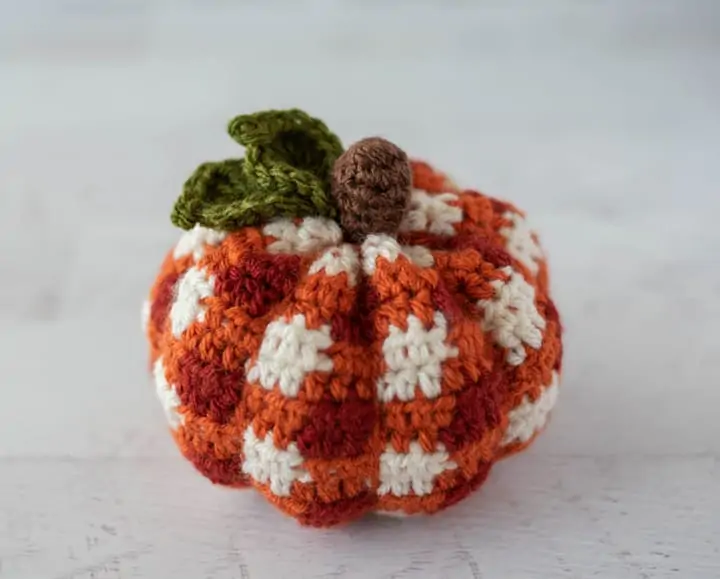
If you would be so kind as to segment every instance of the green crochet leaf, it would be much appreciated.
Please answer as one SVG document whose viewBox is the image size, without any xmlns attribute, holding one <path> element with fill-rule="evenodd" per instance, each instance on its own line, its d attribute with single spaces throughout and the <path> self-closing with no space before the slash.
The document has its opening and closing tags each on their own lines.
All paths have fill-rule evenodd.
<svg viewBox="0 0 720 579">
<path fill-rule="evenodd" d="M 196 224 L 216 229 L 228 231 L 263 223 L 277 217 L 301 217 L 313 215 L 334 218 L 337 212 L 330 190 L 330 175 L 334 162 L 343 152 L 342 143 L 322 122 L 297 109 L 273 110 L 235 117 L 228 125 L 228 132 L 232 138 L 245 148 L 245 158 L 202 163 L 186 182 L 171 214 L 171 223 L 183 229 L 190 229 Z"/>
</svg>

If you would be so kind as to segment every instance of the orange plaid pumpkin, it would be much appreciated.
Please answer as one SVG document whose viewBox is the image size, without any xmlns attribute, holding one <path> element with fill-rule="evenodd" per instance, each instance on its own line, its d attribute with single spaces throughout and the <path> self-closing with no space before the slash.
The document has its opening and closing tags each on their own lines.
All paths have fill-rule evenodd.
<svg viewBox="0 0 720 579">
<path fill-rule="evenodd" d="M 495 461 L 528 445 L 546 423 L 557 396 L 562 353 L 560 320 L 548 292 L 548 268 L 542 249 L 518 208 L 475 191 L 461 189 L 423 161 L 409 161 L 413 183 L 410 199 L 396 235 L 371 233 L 358 242 L 348 242 L 338 221 L 323 216 L 279 217 L 227 231 L 196 224 L 186 231 L 164 261 L 143 311 L 156 387 L 176 442 L 183 455 L 212 482 L 232 487 L 255 487 L 278 508 L 309 526 L 330 526 L 356 518 L 370 511 L 400 516 L 436 512 L 457 502 L 481 484 Z"/>
</svg>

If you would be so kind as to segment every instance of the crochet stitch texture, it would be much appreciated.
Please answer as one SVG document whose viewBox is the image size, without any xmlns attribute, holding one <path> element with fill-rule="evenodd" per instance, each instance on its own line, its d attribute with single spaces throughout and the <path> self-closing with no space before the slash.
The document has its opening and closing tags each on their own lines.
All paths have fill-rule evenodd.
<svg viewBox="0 0 720 579">
<path fill-rule="evenodd" d="M 485 480 L 494 462 L 528 446 L 545 426 L 557 398 L 562 357 L 561 323 L 549 292 L 548 264 L 536 234 L 529 227 L 523 212 L 511 204 L 453 184 L 446 175 L 379 138 L 366 140 L 346 150 L 324 124 L 300 110 L 262 112 L 232 119 L 228 132 L 247 149 L 245 158 L 201 165 L 189 179 L 172 213 L 172 222 L 185 231 L 163 262 L 144 307 L 143 317 L 157 393 L 181 454 L 214 483 L 239 488 L 254 487 L 280 509 L 305 525 L 325 527 L 352 520 L 370 511 L 397 516 L 434 513 L 460 501 Z"/>
</svg>

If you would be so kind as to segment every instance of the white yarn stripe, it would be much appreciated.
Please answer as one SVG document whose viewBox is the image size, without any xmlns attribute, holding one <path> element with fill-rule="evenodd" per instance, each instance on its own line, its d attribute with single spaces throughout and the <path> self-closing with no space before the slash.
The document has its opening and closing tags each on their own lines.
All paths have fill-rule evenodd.
<svg viewBox="0 0 720 579">
<path fill-rule="evenodd" d="M 506 247 L 509 254 L 529 269 L 533 275 L 536 275 L 539 269 L 538 261 L 543 259 L 543 251 L 533 238 L 533 233 L 524 217 L 514 212 L 508 211 L 503 214 L 503 217 L 511 222 L 511 226 L 500 228 L 499 233 L 506 239 Z"/>
<path fill-rule="evenodd" d="M 523 401 L 509 412 L 509 424 L 503 439 L 503 444 L 507 445 L 516 442 L 524 443 L 530 440 L 536 432 L 540 431 L 545 425 L 552 410 L 556 403 L 559 392 L 559 375 L 554 371 L 551 384 L 543 389 L 537 400 L 533 401 L 526 395 Z"/>
<path fill-rule="evenodd" d="M 153 371 L 155 382 L 157 396 L 162 406 L 170 428 L 174 430 L 184 423 L 184 416 L 178 412 L 181 402 L 175 389 L 167 381 L 161 356 L 155 363 Z"/>
<path fill-rule="evenodd" d="M 283 319 L 276 320 L 268 324 L 257 358 L 247 371 L 247 381 L 252 382 L 258 381 L 263 388 L 270 390 L 277 384 L 286 397 L 296 397 L 307 374 L 314 371 L 329 372 L 333 369 L 332 361 L 324 351 L 333 344 L 330 334 L 330 327 L 326 325 L 317 330 L 307 329 L 305 317 L 301 314 L 296 314 L 289 322 Z"/>
<path fill-rule="evenodd" d="M 151 304 L 148 298 L 143 301 L 141 312 L 141 317 L 142 329 L 144 333 L 147 333 L 149 326 L 149 322 L 151 311 Z"/>
<path fill-rule="evenodd" d="M 402 252 L 401 248 L 396 239 L 388 235 L 382 234 L 370 234 L 364 240 L 361 247 L 362 263 L 364 272 L 368 275 L 374 275 L 376 268 L 376 261 L 380 256 L 393 263 Z"/>
<path fill-rule="evenodd" d="M 199 261 L 204 254 L 205 245 L 215 246 L 221 243 L 227 236 L 227 232 L 218 231 L 196 224 L 191 230 L 184 232 L 174 249 L 173 255 L 176 260 L 187 255 L 192 255 L 195 262 Z"/>
<path fill-rule="evenodd" d="M 245 431 L 244 438 L 242 471 L 259 483 L 265 484 L 269 483 L 271 492 L 278 496 L 290 496 L 292 481 L 297 481 L 307 483 L 313 481 L 310 475 L 303 467 L 303 458 L 300 453 L 295 442 L 290 443 L 286 450 L 278 449 L 273 442 L 273 433 L 270 429 L 263 439 L 257 437 L 251 424 Z"/>
<path fill-rule="evenodd" d="M 390 493 L 396 496 L 405 496 L 413 493 L 418 496 L 432 493 L 435 478 L 444 471 L 457 468 L 457 464 L 449 459 L 449 455 L 442 443 L 438 443 L 435 452 L 426 453 L 417 441 L 410 442 L 408 453 L 397 453 L 389 443 L 380 458 L 380 485 L 377 492 L 381 495 Z"/>
<path fill-rule="evenodd" d="M 412 314 L 408 316 L 406 332 L 393 325 L 389 326 L 389 336 L 384 340 L 382 348 L 387 370 L 377 383 L 377 394 L 380 401 L 389 402 L 395 398 L 405 401 L 415 399 L 416 386 L 428 398 L 435 398 L 441 394 L 442 363 L 447 359 L 458 355 L 458 349 L 447 345 L 447 321 L 439 311 L 434 316 L 434 325 L 429 330 L 425 329 L 421 320 Z"/>
<path fill-rule="evenodd" d="M 381 257 L 393 264 L 401 254 L 411 262 L 420 267 L 431 267 L 434 263 L 434 258 L 430 250 L 423 246 L 401 246 L 394 237 L 384 234 L 369 234 L 362 243 L 361 250 L 363 271 L 368 275 L 373 275 L 377 267 L 377 259 Z"/>
<path fill-rule="evenodd" d="M 535 306 L 535 288 L 526 282 L 523 276 L 510 267 L 506 267 L 501 270 L 510 277 L 506 282 L 498 280 L 491 282 L 496 294 L 491 300 L 478 300 L 478 306 L 484 310 L 483 329 L 492 333 L 495 342 L 502 347 L 508 349 L 506 360 L 510 365 L 518 366 L 526 359 L 525 345 L 538 350 L 541 346 L 546 323 Z"/>
<path fill-rule="evenodd" d="M 401 248 L 403 254 L 407 256 L 415 265 L 425 268 L 434 266 L 434 258 L 431 252 L 427 247 L 419 245 L 409 246 L 406 245 Z"/>
<path fill-rule="evenodd" d="M 336 246 L 342 243 L 342 232 L 338 224 L 330 219 L 315 217 L 305 217 L 299 225 L 288 219 L 279 219 L 267 224 L 263 228 L 264 235 L 275 237 L 276 241 L 269 244 L 266 249 L 271 253 L 310 253 L 322 250 L 330 246 Z"/>
<path fill-rule="evenodd" d="M 203 321 L 206 309 L 201 300 L 212 296 L 214 292 L 214 276 L 208 276 L 205 270 L 192 267 L 182 276 L 178 284 L 176 298 L 170 310 L 171 329 L 173 334 L 177 339 L 194 321 Z"/>
<path fill-rule="evenodd" d="M 336 276 L 343 272 L 347 274 L 349 286 L 355 286 L 360 266 L 356 248 L 349 244 L 342 244 L 341 246 L 331 248 L 324 252 L 309 268 L 309 274 L 315 274 L 324 270 L 326 276 Z"/>
<path fill-rule="evenodd" d="M 423 231 L 440 235 L 455 235 L 453 224 L 462 222 L 462 208 L 449 204 L 458 200 L 458 195 L 451 193 L 431 194 L 417 189 L 412 191 L 411 197 L 407 211 L 400 226 L 400 231 L 404 232 L 413 231 Z"/>
</svg>

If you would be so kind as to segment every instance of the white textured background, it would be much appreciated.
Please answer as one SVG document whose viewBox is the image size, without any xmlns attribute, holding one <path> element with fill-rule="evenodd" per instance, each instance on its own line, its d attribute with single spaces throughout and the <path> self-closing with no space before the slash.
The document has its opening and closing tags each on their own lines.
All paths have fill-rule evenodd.
<svg viewBox="0 0 720 579">
<path fill-rule="evenodd" d="M 720 2 L 691 0 L 354 2 L 106 1 L 0 1 L 0 579 L 454 578 L 720 578 L 720 33 Z M 428 520 L 366 520 L 335 532 L 302 529 L 251 494 L 212 488 L 176 455 L 149 381 L 138 310 L 162 257 L 177 237 L 168 214 L 184 180 L 199 162 L 238 153 L 225 131 L 225 122 L 237 113 L 297 105 L 326 120 L 345 142 L 378 132 L 454 175 L 459 182 L 514 201 L 528 211 L 550 252 L 555 294 L 567 328 L 565 382 L 554 420 L 532 450 L 497 466 L 485 487 L 462 505 Z"/>
</svg>

